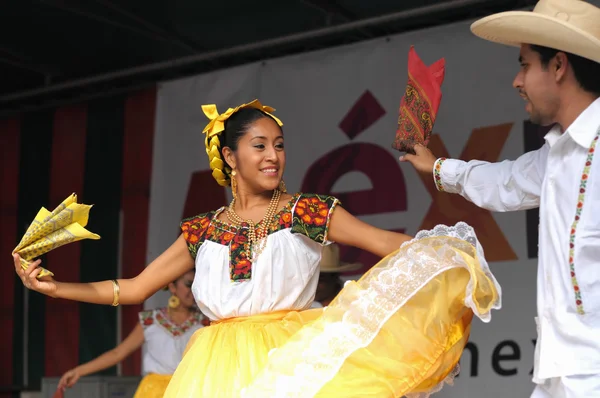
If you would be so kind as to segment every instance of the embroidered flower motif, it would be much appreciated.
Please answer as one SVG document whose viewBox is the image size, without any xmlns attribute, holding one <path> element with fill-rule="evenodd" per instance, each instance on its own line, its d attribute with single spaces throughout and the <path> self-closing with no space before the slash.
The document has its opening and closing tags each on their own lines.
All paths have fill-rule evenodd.
<svg viewBox="0 0 600 398">
<path fill-rule="evenodd" d="M 244 256 L 240 256 L 240 257 L 235 265 L 232 269 L 232 280 L 245 279 L 250 279 L 251 269 L 252 265 L 251 261 Z"/>
<path fill-rule="evenodd" d="M 143 328 L 144 328 L 153 324 L 154 322 L 154 318 L 153 313 L 155 313 L 151 310 L 145 310 L 147 311 L 143 311 L 138 314 L 140 322 Z"/>
<path fill-rule="evenodd" d="M 306 225 L 311 225 L 322 226 L 326 224 L 329 211 L 327 204 L 317 196 L 310 197 L 304 197 L 297 202 L 296 209 L 296 213 Z"/>
<path fill-rule="evenodd" d="M 207 217 L 203 217 L 201 218 L 193 219 L 184 224 L 185 229 L 182 228 L 184 237 L 189 243 L 194 244 L 199 242 L 201 236 L 208 226 L 210 219 Z"/>
<path fill-rule="evenodd" d="M 180 227 L 184 238 L 186 241 L 191 255 L 195 259 L 198 249 L 204 240 L 204 237 L 214 215 L 214 212 L 209 212 L 190 218 L 183 220 Z"/>
<path fill-rule="evenodd" d="M 308 194 L 302 194 L 295 207 L 292 219 L 292 232 L 302 234 L 308 237 L 312 240 L 319 243 L 324 243 L 327 239 L 328 229 L 331 215 L 334 208 L 340 202 L 335 197 L 322 195 Z"/>
<path fill-rule="evenodd" d="M 208 235 L 206 236 L 210 236 L 213 235 L 215 230 L 215 226 L 211 224 L 208 228 L 206 234 Z"/>
<path fill-rule="evenodd" d="M 280 230 L 291 228 L 293 219 L 292 214 L 292 206 L 296 203 L 298 198 L 301 194 L 296 193 L 284 208 L 279 213 L 275 214 L 273 223 L 270 225 L 269 234 L 276 232 Z"/>
<path fill-rule="evenodd" d="M 278 224 L 280 225 L 289 227 L 292 221 L 292 217 L 291 212 L 289 210 L 282 214 L 278 217 Z"/>
<path fill-rule="evenodd" d="M 585 314 L 582 298 L 576 275 L 574 257 L 575 259 L 575 248 L 577 227 L 580 219 L 585 199 L 587 184 L 595 151 L 595 147 L 600 136 L 600 129 L 599 129 L 590 146 L 580 182 L 580 187 L 575 216 L 571 228 L 569 250 L 569 265 L 572 283 L 574 291 L 576 308 L 579 314 Z"/>
</svg>

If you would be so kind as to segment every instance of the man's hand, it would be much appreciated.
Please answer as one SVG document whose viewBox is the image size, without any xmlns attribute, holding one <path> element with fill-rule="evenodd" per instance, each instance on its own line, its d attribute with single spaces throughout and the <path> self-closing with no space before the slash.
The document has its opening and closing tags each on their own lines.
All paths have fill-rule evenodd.
<svg viewBox="0 0 600 398">
<path fill-rule="evenodd" d="M 411 163 L 416 170 L 421 173 L 427 173 L 432 174 L 433 172 L 434 166 L 437 159 L 430 150 L 426 147 L 417 143 L 414 147 L 415 154 L 406 154 L 398 159 L 403 162 L 407 162 Z"/>
</svg>

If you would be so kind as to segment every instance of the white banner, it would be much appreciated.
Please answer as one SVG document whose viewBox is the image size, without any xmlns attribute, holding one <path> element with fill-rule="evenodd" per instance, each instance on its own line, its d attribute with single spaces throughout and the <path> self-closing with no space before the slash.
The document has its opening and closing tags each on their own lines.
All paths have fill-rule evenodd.
<svg viewBox="0 0 600 398">
<path fill-rule="evenodd" d="M 474 321 L 470 344 L 461 360 L 462 371 L 455 385 L 440 391 L 438 397 L 485 398 L 526 397 L 532 392 L 531 373 L 535 334 L 534 326 L 536 258 L 528 259 L 526 213 L 491 214 L 475 208 L 461 198 L 432 191 L 431 177 L 420 177 L 410 165 L 397 162 L 398 154 L 391 147 L 396 128 L 399 103 L 407 81 L 407 54 L 411 44 L 428 65 L 441 57 L 446 57 L 446 77 L 442 88 L 443 98 L 435 129 L 440 139 L 431 143 L 436 154 L 487 160 L 515 158 L 524 152 L 524 104 L 510 85 L 518 68 L 518 49 L 488 43 L 471 35 L 468 22 L 239 67 L 161 84 L 159 91 L 154 155 L 148 261 L 152 260 L 176 239 L 181 218 L 218 207 L 224 201 L 222 188 L 209 178 L 208 165 L 201 132 L 207 121 L 201 110 L 201 104 L 216 103 L 220 112 L 256 98 L 277 109 L 276 115 L 283 120 L 287 154 L 285 179 L 289 192 L 300 190 L 335 194 L 352 213 L 380 228 L 403 230 L 412 235 L 420 228 L 429 228 L 436 223 L 454 223 L 462 219 L 475 227 L 494 271 L 503 288 L 503 309 L 492 314 L 491 324 Z M 346 260 L 358 259 L 370 267 L 375 259 L 353 250 L 344 250 Z M 162 306 L 167 295 L 157 295 L 148 301 L 147 307 Z"/>
</svg>

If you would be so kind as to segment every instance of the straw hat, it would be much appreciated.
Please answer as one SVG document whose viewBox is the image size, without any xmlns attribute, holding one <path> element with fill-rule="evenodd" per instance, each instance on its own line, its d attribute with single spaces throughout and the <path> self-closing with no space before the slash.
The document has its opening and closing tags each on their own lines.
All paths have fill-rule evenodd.
<svg viewBox="0 0 600 398">
<path fill-rule="evenodd" d="M 581 0 L 540 0 L 536 5 L 533 11 L 511 11 L 494 14 L 479 20 L 471 25 L 471 31 L 477 36 L 490 41 L 511 46 L 519 46 L 523 44 L 531 44 L 547 47 L 574 54 L 593 61 L 600 63 L 600 8 Z"/>
<path fill-rule="evenodd" d="M 333 243 L 323 247 L 321 259 L 320 264 L 320 272 L 327 273 L 338 273 L 351 271 L 356 270 L 362 268 L 362 264 L 358 263 L 344 263 L 340 262 L 339 246 Z"/>
</svg>

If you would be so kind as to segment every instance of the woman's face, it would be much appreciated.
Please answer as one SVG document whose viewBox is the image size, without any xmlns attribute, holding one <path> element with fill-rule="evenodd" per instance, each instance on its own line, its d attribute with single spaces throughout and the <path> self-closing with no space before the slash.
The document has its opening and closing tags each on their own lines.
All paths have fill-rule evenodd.
<svg viewBox="0 0 600 398">
<path fill-rule="evenodd" d="M 244 135 L 239 139 L 236 153 L 228 150 L 225 156 L 228 164 L 235 169 L 238 189 L 253 191 L 269 191 L 278 187 L 283 175 L 286 160 L 283 135 L 281 129 L 275 121 L 268 117 L 264 117 L 251 124 Z"/>
</svg>

